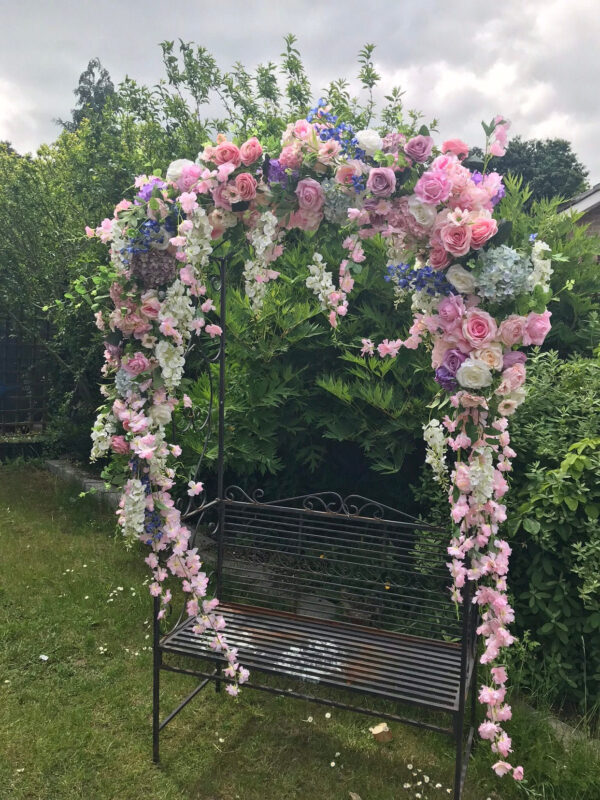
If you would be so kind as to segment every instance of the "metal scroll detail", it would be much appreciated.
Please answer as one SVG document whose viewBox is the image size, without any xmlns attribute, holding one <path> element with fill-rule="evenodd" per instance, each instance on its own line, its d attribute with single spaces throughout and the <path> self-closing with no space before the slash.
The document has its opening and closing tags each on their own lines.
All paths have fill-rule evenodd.
<svg viewBox="0 0 600 800">
<path fill-rule="evenodd" d="M 264 494 L 263 489 L 256 489 L 249 494 L 238 485 L 230 485 L 225 489 L 224 496 L 225 501 L 248 503 L 268 507 L 281 507 L 302 509 L 322 513 L 364 518 L 401 522 L 408 526 L 414 526 L 420 529 L 435 532 L 443 532 L 445 529 L 427 524 L 415 517 L 400 510 L 366 497 L 357 494 L 353 494 L 343 497 L 336 492 L 326 491 L 271 500 L 263 500 Z"/>
</svg>

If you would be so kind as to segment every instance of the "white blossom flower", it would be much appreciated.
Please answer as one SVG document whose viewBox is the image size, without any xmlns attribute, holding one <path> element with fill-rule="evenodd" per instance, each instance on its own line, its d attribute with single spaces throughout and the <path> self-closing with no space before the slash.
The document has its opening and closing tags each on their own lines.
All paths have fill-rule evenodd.
<svg viewBox="0 0 600 800">
<path fill-rule="evenodd" d="M 358 142 L 358 146 L 369 156 L 373 156 L 377 151 L 382 149 L 383 145 L 383 140 L 375 130 L 371 129 L 364 129 L 357 132 L 355 136 Z"/>
<path fill-rule="evenodd" d="M 462 294 L 470 294 L 474 292 L 476 287 L 475 280 L 470 272 L 458 264 L 455 264 L 450 266 L 446 272 L 446 279 Z"/>
<path fill-rule="evenodd" d="M 489 386 L 492 382 L 492 374 L 489 368 L 482 362 L 472 358 L 467 358 L 461 365 L 456 374 L 456 378 L 461 386 L 465 388 L 476 389 L 480 389 Z"/>
</svg>

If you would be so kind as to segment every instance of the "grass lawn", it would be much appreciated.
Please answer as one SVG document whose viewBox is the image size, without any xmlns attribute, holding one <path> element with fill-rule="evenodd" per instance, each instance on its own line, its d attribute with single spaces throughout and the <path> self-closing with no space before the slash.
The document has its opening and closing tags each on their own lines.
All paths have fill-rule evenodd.
<svg viewBox="0 0 600 800">
<path fill-rule="evenodd" d="M 113 514 L 32 466 L 0 467 L 0 799 L 5 800 L 277 800 L 348 800 L 354 792 L 363 800 L 396 800 L 447 797 L 454 767 L 451 740 L 392 723 L 393 741 L 387 745 L 375 742 L 367 729 L 378 720 L 343 711 L 325 707 L 247 690 L 236 701 L 207 687 L 161 735 L 161 766 L 151 764 L 151 673 L 150 604 L 145 566 L 139 551 L 127 551 L 114 536 Z M 540 798 L 555 800 L 598 800 L 600 796 L 600 759 L 586 742 L 576 743 L 566 753 L 548 724 L 517 702 L 510 732 L 528 780 L 523 786 L 490 773 L 491 755 L 480 745 L 469 767 L 465 800 Z M 163 673 L 163 709 L 170 710 L 193 686 L 193 679 Z"/>
</svg>

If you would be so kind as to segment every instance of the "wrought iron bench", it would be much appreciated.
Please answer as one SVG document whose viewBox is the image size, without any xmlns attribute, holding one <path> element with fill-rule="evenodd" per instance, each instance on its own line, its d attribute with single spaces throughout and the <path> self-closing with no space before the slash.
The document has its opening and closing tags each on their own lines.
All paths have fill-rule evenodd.
<svg viewBox="0 0 600 800">
<path fill-rule="evenodd" d="M 452 736 L 456 744 L 454 798 L 460 798 L 474 733 L 476 697 L 476 611 L 467 594 L 459 618 L 448 596 L 449 576 L 444 562 L 448 531 L 429 526 L 401 512 L 357 496 L 344 499 L 332 493 L 265 502 L 259 494 L 252 497 L 233 486 L 204 508 L 216 516 L 203 543 L 215 543 L 214 575 L 229 644 L 239 649 L 239 661 L 252 672 L 248 687 L 351 710 L 387 720 L 403 722 Z M 179 622 L 162 638 L 157 621 L 154 628 L 154 761 L 159 759 L 159 732 L 211 680 L 218 690 L 226 679 L 221 673 L 222 657 L 210 649 L 208 635 L 194 635 L 190 619 Z M 159 677 L 161 670 L 191 675 L 202 679 L 193 692 L 160 723 L 159 718 Z M 311 694 L 307 685 L 316 684 L 424 709 L 416 714 L 406 710 L 399 714 Z M 279 688 L 259 680 L 268 673 L 294 679 L 304 684 L 298 692 Z M 172 655 L 211 662 L 214 668 L 192 669 L 172 662 Z M 431 712 L 437 712 L 448 724 L 431 722 Z M 469 722 L 465 723 L 467 697 L 471 694 Z"/>
</svg>

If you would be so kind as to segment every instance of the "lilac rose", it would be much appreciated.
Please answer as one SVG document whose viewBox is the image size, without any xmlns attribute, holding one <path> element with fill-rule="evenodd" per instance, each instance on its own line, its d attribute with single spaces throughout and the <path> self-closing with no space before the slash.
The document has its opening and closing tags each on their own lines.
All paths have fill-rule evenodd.
<svg viewBox="0 0 600 800">
<path fill-rule="evenodd" d="M 445 352 L 442 364 L 441 366 L 446 369 L 451 376 L 454 377 L 459 368 L 466 358 L 466 355 L 457 349 L 451 349 Z"/>
<path fill-rule="evenodd" d="M 454 375 L 446 367 L 442 365 L 435 372 L 435 381 L 445 390 L 449 392 L 454 391 L 458 385 Z"/>
<path fill-rule="evenodd" d="M 503 359 L 503 367 L 507 369 L 517 364 L 525 364 L 527 358 L 526 354 L 520 351 L 510 351 L 505 353 Z"/>
<path fill-rule="evenodd" d="M 378 197 L 389 197 L 394 191 L 396 187 L 396 178 L 394 170 L 388 167 L 377 167 L 370 170 L 366 186 L 369 191 L 374 195 Z"/>
<path fill-rule="evenodd" d="M 428 136 L 418 135 L 409 140 L 404 147 L 405 154 L 414 161 L 421 163 L 425 162 L 428 158 L 432 151 L 434 142 L 432 137 Z"/>
</svg>

